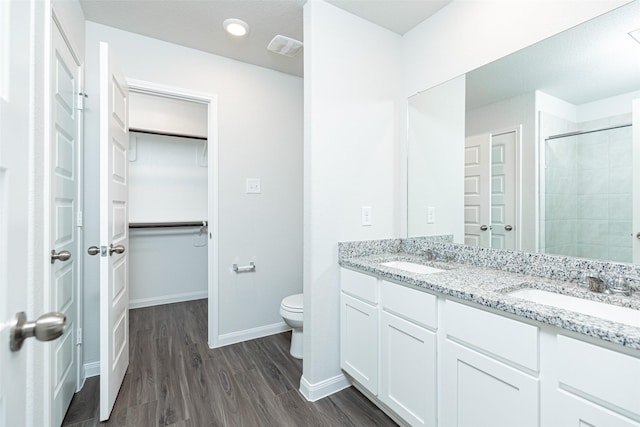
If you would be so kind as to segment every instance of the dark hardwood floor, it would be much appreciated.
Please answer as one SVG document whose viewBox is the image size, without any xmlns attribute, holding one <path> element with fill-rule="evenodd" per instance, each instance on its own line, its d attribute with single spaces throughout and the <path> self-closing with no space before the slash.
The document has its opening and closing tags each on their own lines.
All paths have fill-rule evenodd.
<svg viewBox="0 0 640 427">
<path fill-rule="evenodd" d="M 87 427 L 107 425 L 139 427 L 156 426 L 197 427 L 224 426 L 397 426 L 394 422 L 353 387 L 316 402 L 307 402 L 298 391 L 302 368 L 302 362 L 289 356 L 290 332 L 210 350 L 207 345 L 207 308 L 206 299 L 188 302 L 130 310 L 130 364 L 109 421 L 103 424 L 99 423 L 99 376 L 88 379 L 80 392 L 75 395 L 62 426 Z"/>
</svg>

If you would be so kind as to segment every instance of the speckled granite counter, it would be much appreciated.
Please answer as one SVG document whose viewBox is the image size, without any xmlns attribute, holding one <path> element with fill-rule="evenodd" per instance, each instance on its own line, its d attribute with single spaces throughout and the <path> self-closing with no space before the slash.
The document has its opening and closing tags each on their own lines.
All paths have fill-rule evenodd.
<svg viewBox="0 0 640 427">
<path fill-rule="evenodd" d="M 340 266 L 374 275 L 420 289 L 471 302 L 525 318 L 597 338 L 631 348 L 640 350 L 640 328 L 634 327 L 579 313 L 532 302 L 509 295 L 508 292 L 521 288 L 535 288 L 636 309 L 640 311 L 640 299 L 637 292 L 631 297 L 598 294 L 581 288 L 575 283 L 543 276 L 519 273 L 458 262 L 455 253 L 450 257 L 455 262 L 427 261 L 425 257 L 401 249 L 407 249 L 407 242 L 400 239 L 370 242 L 367 250 L 351 242 L 340 244 Z M 447 271 L 431 274 L 415 274 L 380 264 L 388 261 L 407 261 L 443 269 Z M 446 239 L 428 243 L 441 249 L 454 250 L 465 246 L 446 244 Z M 531 254 L 538 259 L 540 254 Z"/>
</svg>

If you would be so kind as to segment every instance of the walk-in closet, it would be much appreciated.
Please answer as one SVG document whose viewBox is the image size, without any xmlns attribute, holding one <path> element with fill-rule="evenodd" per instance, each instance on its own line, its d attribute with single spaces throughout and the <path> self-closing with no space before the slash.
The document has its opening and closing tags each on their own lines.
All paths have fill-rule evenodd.
<svg viewBox="0 0 640 427">
<path fill-rule="evenodd" d="M 129 276 L 130 290 L 130 308 L 136 308 L 203 298 L 207 298 L 208 290 L 207 246 L 208 242 L 208 165 L 207 158 L 208 108 L 207 104 L 151 94 L 134 92 L 130 94 L 129 210 L 130 266 Z"/>
</svg>

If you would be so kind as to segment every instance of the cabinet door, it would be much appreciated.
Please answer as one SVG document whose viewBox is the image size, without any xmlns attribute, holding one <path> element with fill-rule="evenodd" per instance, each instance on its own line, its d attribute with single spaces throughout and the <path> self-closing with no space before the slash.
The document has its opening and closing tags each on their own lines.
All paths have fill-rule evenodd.
<svg viewBox="0 0 640 427">
<path fill-rule="evenodd" d="M 432 332 L 383 311 L 381 315 L 380 376 L 380 391 L 379 398 L 406 421 L 413 426 L 436 426 L 436 335 Z"/>
<path fill-rule="evenodd" d="M 448 340 L 445 343 L 445 351 L 443 363 L 442 396 L 442 425 L 462 427 L 530 427 L 538 426 L 538 380 L 500 362 Z"/>
<path fill-rule="evenodd" d="M 551 416 L 542 414 L 545 418 L 543 419 L 544 425 L 556 426 L 597 427 L 640 427 L 640 423 L 634 421 L 617 413 L 562 390 L 557 390 L 554 402 L 553 415 Z"/>
<path fill-rule="evenodd" d="M 378 387 L 378 311 L 376 307 L 342 293 L 341 298 L 341 368 L 373 394 L 377 395 Z"/>
</svg>

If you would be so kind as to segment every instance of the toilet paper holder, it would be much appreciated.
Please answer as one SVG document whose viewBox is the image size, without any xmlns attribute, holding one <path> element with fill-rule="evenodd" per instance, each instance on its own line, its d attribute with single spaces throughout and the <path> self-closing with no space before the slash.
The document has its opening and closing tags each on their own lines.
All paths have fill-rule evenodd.
<svg viewBox="0 0 640 427">
<path fill-rule="evenodd" d="M 249 262 L 251 263 L 247 266 L 243 266 L 239 267 L 237 264 L 233 264 L 232 267 L 233 271 L 237 273 L 246 272 L 251 272 L 256 270 L 256 267 L 254 262 Z"/>
</svg>

